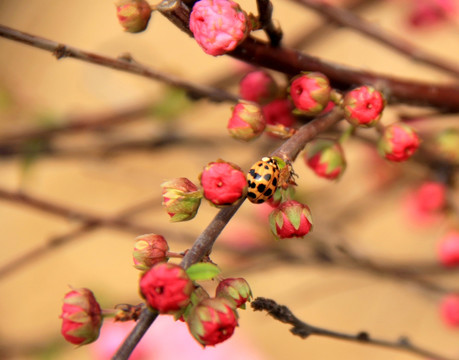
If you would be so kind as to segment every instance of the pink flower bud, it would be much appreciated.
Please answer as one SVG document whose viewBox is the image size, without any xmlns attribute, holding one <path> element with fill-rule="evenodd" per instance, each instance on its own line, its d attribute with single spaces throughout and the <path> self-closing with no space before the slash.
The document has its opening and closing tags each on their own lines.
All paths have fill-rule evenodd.
<svg viewBox="0 0 459 360">
<path fill-rule="evenodd" d="M 416 191 L 416 199 L 420 210 L 426 212 L 435 212 L 440 211 L 445 208 L 446 204 L 446 188 L 444 183 L 431 181 L 425 181 Z"/>
<path fill-rule="evenodd" d="M 119 0 L 115 2 L 117 13 L 118 20 L 126 32 L 136 33 L 141 32 L 145 30 L 149 22 L 152 10 L 148 2 L 144 0 Z"/>
<path fill-rule="evenodd" d="M 201 47 L 207 54 L 215 56 L 224 54 L 235 49 L 242 41 L 244 41 L 250 30 L 250 25 L 246 13 L 242 10 L 238 4 L 230 0 L 202 0 L 195 3 L 192 10 L 189 21 L 189 26 L 196 40 Z"/>
<path fill-rule="evenodd" d="M 277 239 L 282 239 L 296 237 L 304 237 L 312 228 L 312 216 L 309 207 L 294 200 L 290 200 L 280 204 L 277 208 L 273 210 L 269 217 L 271 231 Z"/>
<path fill-rule="evenodd" d="M 133 257 L 134 264 L 135 268 L 143 271 L 149 269 L 154 265 L 160 262 L 167 262 L 168 258 L 166 254 L 169 249 L 167 242 L 163 236 L 154 234 L 146 234 L 136 238 L 136 242 L 134 246 Z"/>
<path fill-rule="evenodd" d="M 142 297 L 144 297 L 149 306 L 157 310 L 161 313 L 173 313 L 188 305 L 190 301 L 190 296 L 194 289 L 193 283 L 188 276 L 185 270 L 178 265 L 170 263 L 158 263 L 145 273 L 140 280 L 140 290 Z"/>
<path fill-rule="evenodd" d="M 439 259 L 441 263 L 445 266 L 450 267 L 459 266 L 459 231 L 450 231 L 440 240 L 438 248 Z"/>
<path fill-rule="evenodd" d="M 199 208 L 203 194 L 201 190 L 189 180 L 182 177 L 161 183 L 163 200 L 162 204 L 166 209 L 166 210 L 169 215 L 172 222 L 186 221 L 194 218 Z"/>
<path fill-rule="evenodd" d="M 444 22 L 453 17 L 457 14 L 457 7 L 454 0 L 417 0 L 412 2 L 414 7 L 409 17 L 409 21 L 412 26 L 417 27 L 426 27 L 436 25 L 440 23 Z"/>
<path fill-rule="evenodd" d="M 245 309 L 245 303 L 252 298 L 252 293 L 249 285 L 245 279 L 241 278 L 228 278 L 219 282 L 219 283 L 216 289 L 216 297 L 221 297 L 229 299 L 235 302 L 236 307 Z"/>
<path fill-rule="evenodd" d="M 241 80 L 239 84 L 240 94 L 243 99 L 259 103 L 266 103 L 274 99 L 276 95 L 278 90 L 277 85 L 273 78 L 270 74 L 263 70 L 257 70 L 249 73 L 244 76 Z"/>
<path fill-rule="evenodd" d="M 247 141 L 254 139 L 260 136 L 265 128 L 266 124 L 265 120 L 263 116 L 261 107 L 257 104 L 244 101 L 240 101 L 233 109 L 233 112 L 227 126 L 228 130 L 232 137 L 240 140 Z"/>
<path fill-rule="evenodd" d="M 376 125 L 380 118 L 385 105 L 385 102 L 382 94 L 371 86 L 362 86 L 348 92 L 343 98 L 343 107 L 346 120 L 355 126 L 370 127 Z"/>
<path fill-rule="evenodd" d="M 192 335 L 198 342 L 204 346 L 213 346 L 226 340 L 232 336 L 237 325 L 237 314 L 232 302 L 224 298 L 210 298 L 202 301 L 192 309 L 190 314 L 187 319 L 187 324 Z"/>
<path fill-rule="evenodd" d="M 459 327 L 459 294 L 450 294 L 445 296 L 441 302 L 440 306 L 440 310 L 441 316 L 444 322 L 448 325 L 455 328 Z"/>
<path fill-rule="evenodd" d="M 441 132 L 435 137 L 434 144 L 434 150 L 438 156 L 445 160 L 454 164 L 459 164 L 459 130 L 454 128 L 450 128 Z"/>
<path fill-rule="evenodd" d="M 310 143 L 310 144 L 304 156 L 304 159 L 307 165 L 319 176 L 328 179 L 335 179 L 341 176 L 347 166 L 342 148 L 338 142 L 331 140 L 319 139 Z"/>
<path fill-rule="evenodd" d="M 301 114 L 312 116 L 317 115 L 325 109 L 330 99 L 331 87 L 328 79 L 324 74 L 316 72 L 308 72 L 295 77 L 292 82 L 289 89 L 290 96 L 294 104 Z"/>
<path fill-rule="evenodd" d="M 295 116 L 292 113 L 292 106 L 290 102 L 286 99 L 276 99 L 262 107 L 262 111 L 266 122 L 268 126 L 268 128 L 264 130 L 270 135 L 274 137 L 278 137 L 283 138 L 282 134 L 295 126 L 296 120 Z M 276 129 L 276 131 L 272 131 L 271 129 Z"/>
<path fill-rule="evenodd" d="M 231 205 L 237 202 L 246 195 L 247 189 L 247 183 L 245 175 L 237 165 L 221 160 L 209 163 L 204 169 L 200 177 L 201 184 L 204 190 L 204 197 L 217 207 L 222 206 Z"/>
<path fill-rule="evenodd" d="M 65 339 L 69 342 L 76 345 L 82 345 L 90 343 L 94 341 L 98 338 L 100 329 L 102 322 L 101 309 L 93 294 L 89 289 L 82 288 L 80 289 L 74 289 L 65 295 L 60 318 L 62 318 L 62 325 L 61 332 Z"/>
<path fill-rule="evenodd" d="M 407 125 L 402 123 L 396 123 L 386 128 L 383 135 L 378 144 L 379 151 L 385 158 L 391 161 L 398 162 L 404 161 L 411 157 L 420 145 L 420 141 L 415 131 Z"/>
</svg>

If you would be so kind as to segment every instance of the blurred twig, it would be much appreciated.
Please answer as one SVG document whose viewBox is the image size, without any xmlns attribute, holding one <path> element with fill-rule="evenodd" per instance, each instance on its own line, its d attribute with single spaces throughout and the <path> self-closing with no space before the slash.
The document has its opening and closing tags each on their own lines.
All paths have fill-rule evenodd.
<svg viewBox="0 0 459 360">
<path fill-rule="evenodd" d="M 299 319 L 285 306 L 277 304 L 274 300 L 258 297 L 250 304 L 254 311 L 265 311 L 275 319 L 287 324 L 292 324 L 291 333 L 304 339 L 312 335 L 322 336 L 331 338 L 387 348 L 401 351 L 427 358 L 441 360 L 451 360 L 454 358 L 449 358 L 435 353 L 418 346 L 412 343 L 409 338 L 403 336 L 395 341 L 391 341 L 372 337 L 367 331 L 361 331 L 355 334 L 339 332 L 314 326 L 304 322 Z"/>
<path fill-rule="evenodd" d="M 347 9 L 330 4 L 326 2 L 313 0 L 291 0 L 305 6 L 315 11 L 330 20 L 357 31 L 364 35 L 376 40 L 405 55 L 416 61 L 426 64 L 446 72 L 456 77 L 459 77 L 459 67 L 423 50 L 414 44 L 398 36 L 393 35 L 374 24 L 367 21 L 357 16 Z"/>
</svg>

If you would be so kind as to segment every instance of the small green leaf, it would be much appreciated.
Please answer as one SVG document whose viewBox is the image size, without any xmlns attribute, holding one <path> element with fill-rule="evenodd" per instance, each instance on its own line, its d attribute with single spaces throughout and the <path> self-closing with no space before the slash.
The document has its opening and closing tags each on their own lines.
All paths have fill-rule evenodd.
<svg viewBox="0 0 459 360">
<path fill-rule="evenodd" d="M 215 265 L 208 263 L 198 263 L 189 267 L 186 271 L 191 280 L 195 281 L 198 280 L 209 280 L 214 278 L 221 272 L 219 268 Z"/>
</svg>

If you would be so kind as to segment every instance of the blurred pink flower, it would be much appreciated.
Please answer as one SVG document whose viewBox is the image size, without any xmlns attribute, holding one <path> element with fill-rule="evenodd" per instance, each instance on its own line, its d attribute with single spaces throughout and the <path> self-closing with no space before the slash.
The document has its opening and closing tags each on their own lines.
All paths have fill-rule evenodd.
<svg viewBox="0 0 459 360">
<path fill-rule="evenodd" d="M 186 324 L 179 321 L 175 322 L 171 316 L 159 316 L 140 342 L 137 346 L 129 360 L 230 360 L 236 359 L 241 360 L 262 360 L 266 358 L 252 345 L 246 339 L 247 335 L 238 328 L 233 337 L 225 342 L 214 347 L 210 347 L 204 348 L 194 340 L 189 332 Z M 92 354 L 91 360 L 109 360 L 125 338 L 134 326 L 134 323 L 115 323 L 107 321 L 102 328 L 99 340 L 90 346 Z"/>
</svg>

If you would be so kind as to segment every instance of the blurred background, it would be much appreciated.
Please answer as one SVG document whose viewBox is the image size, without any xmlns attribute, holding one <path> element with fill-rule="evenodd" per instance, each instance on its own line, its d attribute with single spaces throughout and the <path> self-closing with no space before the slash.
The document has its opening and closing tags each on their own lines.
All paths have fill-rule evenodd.
<svg viewBox="0 0 459 360">
<path fill-rule="evenodd" d="M 148 79 L 72 59 L 57 60 L 48 52 L 0 38 L 0 269 L 33 249 L 44 247 L 53 239 L 70 235 L 71 240 L 40 255 L 28 257 L 23 265 L 0 275 L 0 359 L 105 359 L 99 344 L 118 346 L 131 323 L 112 327 L 107 319 L 99 343 L 76 349 L 61 338 L 59 316 L 63 297 L 70 286 L 90 288 L 105 309 L 121 303 L 139 303 L 138 286 L 139 272 L 132 265 L 132 246 L 143 229 L 166 236 L 172 251 L 185 251 L 218 211 L 205 202 L 194 220 L 183 223 L 170 223 L 161 205 L 161 182 L 177 177 L 186 177 L 196 183 L 205 164 L 219 158 L 239 164 L 246 171 L 257 159 L 275 149 L 281 142 L 265 136 L 247 145 L 230 138 L 225 127 L 232 110 L 230 104 L 217 104 L 204 100 L 192 103 L 180 92 Z M 439 303 L 447 291 L 459 287 L 457 270 L 446 274 L 437 263 L 437 244 L 440 237 L 458 220 L 450 212 L 420 213 L 412 199 L 418 186 L 437 175 L 418 159 L 401 164 L 390 164 L 380 159 L 372 145 L 352 139 L 345 146 L 348 168 L 339 183 L 317 178 L 299 156 L 293 167 L 299 175 L 297 197 L 310 206 L 315 224 L 314 232 L 304 239 L 275 242 L 268 229 L 266 207 L 245 203 L 224 231 L 211 259 L 221 266 L 224 276 L 244 277 L 251 285 L 254 295 L 270 298 L 290 308 L 299 318 L 314 325 L 345 332 L 367 331 L 373 336 L 394 340 L 407 335 L 413 342 L 444 355 L 459 357 L 458 330 L 447 327 L 440 317 Z M 214 58 L 205 54 L 194 41 L 159 14 L 154 13 L 147 31 L 135 35 L 123 32 L 117 21 L 113 1 L 0 0 L 0 24 L 79 48 L 112 57 L 128 53 L 138 62 L 188 80 L 223 87 L 236 94 L 238 81 L 249 67 L 226 56 Z M 226 359 L 229 355 L 244 359 L 308 358 L 313 359 L 415 359 L 407 353 L 312 336 L 305 341 L 290 334 L 288 326 L 250 308 L 240 312 L 240 326 L 231 340 L 204 353 L 189 339 L 182 324 L 173 324 L 169 318 L 159 320 L 146 335 L 143 359 Z M 322 26 L 316 36 L 300 45 L 304 52 L 354 67 L 411 79 L 439 82 L 455 82 L 450 75 L 415 62 L 351 30 L 327 25 L 320 16 L 290 1 L 274 0 L 274 17 L 283 28 L 285 44 L 298 44 L 313 29 Z M 458 63 L 459 35 L 457 23 L 452 18 L 429 26 L 411 26 L 410 21 L 415 1 L 364 1 L 355 13 L 449 61 Z M 61 124 L 83 121 L 91 122 L 106 118 L 106 125 L 35 138 L 20 137 L 31 129 L 48 129 Z M 457 124 L 458 117 L 441 115 L 415 124 L 422 133 L 431 134 Z M 430 110 L 395 106 L 386 109 L 382 120 L 386 125 L 398 120 L 401 114 L 421 117 Z M 132 226 L 110 224 L 84 229 L 83 217 L 124 217 Z M 8 197 L 19 192 L 69 211 L 52 212 Z M 397 269 L 419 270 L 422 276 L 404 278 Z M 256 13 L 255 1 L 239 1 L 243 9 Z M 449 187 L 448 202 L 458 204 L 458 193 Z M 281 74 L 272 73 L 281 85 L 287 82 Z M 377 135 L 373 130 L 366 130 L 370 139 Z"/>
</svg>

